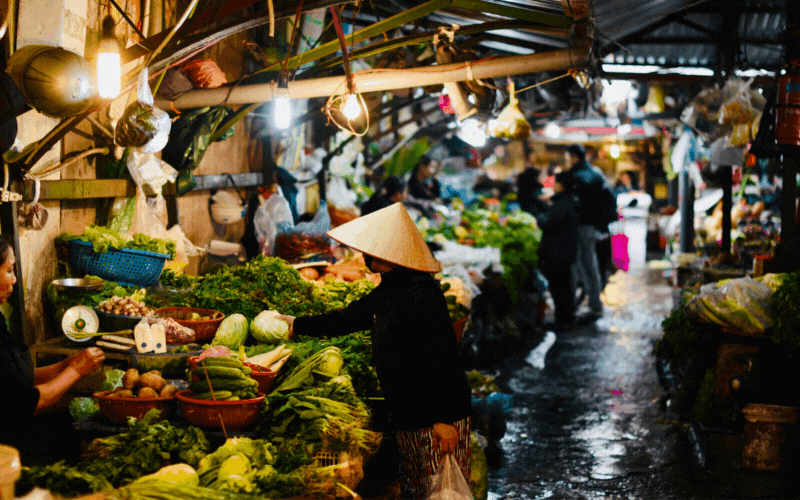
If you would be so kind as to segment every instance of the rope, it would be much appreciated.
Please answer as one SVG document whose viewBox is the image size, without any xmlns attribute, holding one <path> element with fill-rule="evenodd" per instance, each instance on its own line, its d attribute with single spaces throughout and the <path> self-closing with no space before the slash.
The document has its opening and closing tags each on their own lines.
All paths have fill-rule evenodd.
<svg viewBox="0 0 800 500">
<path fill-rule="evenodd" d="M 569 70 L 569 72 L 553 78 L 537 83 L 514 92 L 515 95 L 530 89 L 552 82 L 568 76 L 573 76 L 573 70 Z"/>
</svg>

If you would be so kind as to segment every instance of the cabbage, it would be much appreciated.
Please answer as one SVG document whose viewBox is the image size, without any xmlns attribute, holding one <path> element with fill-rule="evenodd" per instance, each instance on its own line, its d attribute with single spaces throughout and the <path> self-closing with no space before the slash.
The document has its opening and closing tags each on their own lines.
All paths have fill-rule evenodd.
<svg viewBox="0 0 800 500">
<path fill-rule="evenodd" d="M 233 349 L 238 349 L 245 341 L 247 337 L 248 329 L 247 319 L 241 314 L 235 313 L 223 319 L 218 328 L 212 341 L 212 346 L 224 346 Z"/>
<path fill-rule="evenodd" d="M 77 397 L 70 401 L 68 408 L 70 414 L 74 420 L 78 420 L 96 415 L 100 410 L 97 401 L 91 397 Z"/>
<path fill-rule="evenodd" d="M 289 327 L 287 323 L 277 317 L 280 313 L 273 310 L 263 311 L 250 323 L 250 333 L 259 343 L 270 344 L 278 344 L 288 341 Z"/>
<path fill-rule="evenodd" d="M 122 377 L 124 376 L 125 372 L 119 369 L 113 369 L 105 372 L 105 378 L 98 388 L 98 391 L 110 391 L 122 386 Z"/>
<path fill-rule="evenodd" d="M 316 367 L 316 372 L 332 377 L 336 377 L 340 375 L 343 364 L 343 358 L 340 353 L 341 352 L 330 350 L 322 354 L 319 363 Z"/>
</svg>

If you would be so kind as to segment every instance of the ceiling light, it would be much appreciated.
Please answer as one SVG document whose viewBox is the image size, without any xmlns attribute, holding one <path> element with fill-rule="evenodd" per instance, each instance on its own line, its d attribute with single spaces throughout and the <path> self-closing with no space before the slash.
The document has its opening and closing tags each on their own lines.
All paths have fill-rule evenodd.
<svg viewBox="0 0 800 500">
<path fill-rule="evenodd" d="M 626 124 L 622 124 L 617 127 L 617 134 L 623 136 L 628 134 L 633 130 L 633 126 L 631 124 L 625 123 Z"/>
<path fill-rule="evenodd" d="M 612 158 L 616 159 L 620 157 L 620 149 L 619 145 L 613 143 L 610 147 L 609 153 Z"/>
<path fill-rule="evenodd" d="M 554 122 L 549 122 L 545 127 L 544 131 L 544 135 L 552 139 L 557 139 L 561 134 L 561 129 L 558 124 Z"/>
<path fill-rule="evenodd" d="M 280 73 L 273 105 L 274 120 L 275 126 L 279 129 L 287 129 L 291 122 L 292 117 L 291 108 L 291 104 L 288 86 L 288 76 L 283 72 Z"/>
<path fill-rule="evenodd" d="M 458 134 L 460 138 L 469 144 L 474 147 L 481 147 L 485 146 L 487 139 L 486 133 L 484 127 L 475 118 L 470 118 L 462 121 Z"/>
<path fill-rule="evenodd" d="M 96 59 L 96 73 L 98 94 L 101 98 L 110 99 L 116 98 L 121 93 L 121 54 L 119 43 L 114 33 L 115 27 L 115 22 L 112 16 L 108 15 L 102 20 L 102 29 Z"/>
<path fill-rule="evenodd" d="M 349 93 L 346 97 L 344 102 L 342 106 L 342 111 L 346 118 L 353 120 L 359 117 L 361 113 L 361 106 L 359 102 L 358 96 L 354 93 Z"/>
</svg>

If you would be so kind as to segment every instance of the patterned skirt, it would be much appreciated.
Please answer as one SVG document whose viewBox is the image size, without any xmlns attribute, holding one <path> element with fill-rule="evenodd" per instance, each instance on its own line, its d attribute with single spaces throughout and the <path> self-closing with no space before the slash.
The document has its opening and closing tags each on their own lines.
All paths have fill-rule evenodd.
<svg viewBox="0 0 800 500">
<path fill-rule="evenodd" d="M 414 431 L 398 431 L 396 435 L 402 460 L 401 465 L 401 492 L 403 500 L 422 500 L 425 496 L 432 477 L 436 472 L 439 464 L 444 456 L 432 447 L 432 426 Z M 465 478 L 469 481 L 471 469 L 471 455 L 470 418 L 468 417 L 452 424 L 456 427 L 458 435 L 458 442 L 454 456 Z"/>
</svg>

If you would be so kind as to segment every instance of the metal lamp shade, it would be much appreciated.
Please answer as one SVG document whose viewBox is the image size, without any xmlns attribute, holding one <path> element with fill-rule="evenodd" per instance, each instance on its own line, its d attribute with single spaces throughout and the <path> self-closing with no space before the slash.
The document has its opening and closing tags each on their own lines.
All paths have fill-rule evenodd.
<svg viewBox="0 0 800 500">
<path fill-rule="evenodd" d="M 63 118 L 76 115 L 86 110 L 95 102 L 96 90 L 92 82 L 92 73 L 88 61 L 76 53 L 62 48 L 42 45 L 30 45 L 17 50 L 9 59 L 6 70 L 22 93 L 28 105 L 44 114 L 54 117 Z"/>
</svg>

